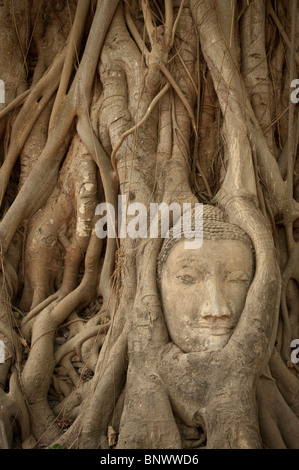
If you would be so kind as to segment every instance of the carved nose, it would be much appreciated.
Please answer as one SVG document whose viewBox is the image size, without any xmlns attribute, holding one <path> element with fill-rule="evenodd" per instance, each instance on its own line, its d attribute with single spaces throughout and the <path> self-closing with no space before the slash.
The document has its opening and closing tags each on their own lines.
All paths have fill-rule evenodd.
<svg viewBox="0 0 299 470">
<path fill-rule="evenodd" d="M 230 311 L 227 305 L 224 297 L 220 289 L 216 280 L 214 279 L 208 279 L 205 286 L 204 297 L 201 302 L 201 315 L 203 318 L 212 317 L 230 317 L 231 315 Z"/>
</svg>

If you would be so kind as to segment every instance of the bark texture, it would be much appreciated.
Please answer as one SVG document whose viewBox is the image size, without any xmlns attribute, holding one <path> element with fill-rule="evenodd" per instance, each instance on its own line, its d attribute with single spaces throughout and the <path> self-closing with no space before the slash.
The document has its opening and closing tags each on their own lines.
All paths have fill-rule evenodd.
<svg viewBox="0 0 299 470">
<path fill-rule="evenodd" d="M 4 345 L 5 359 L 0 365 L 0 448 L 47 448 L 56 444 L 63 448 L 169 449 L 208 448 L 299 448 L 299 368 L 291 358 L 291 341 L 299 337 L 299 160 L 298 151 L 299 129 L 298 104 L 292 102 L 290 82 L 299 76 L 299 8 L 296 0 L 253 0 L 249 1 L 206 0 L 16 0 L 0 3 L 0 79 L 5 83 L 5 102 L 0 107 L 0 345 Z M 143 203 L 149 211 L 150 203 L 200 203 L 217 206 L 230 222 L 250 236 L 254 252 L 254 271 L 240 319 L 226 346 L 219 351 L 185 352 L 174 343 L 167 328 L 156 264 L 164 241 L 160 238 L 98 238 L 96 207 L 101 202 L 111 203 L 118 215 L 118 195 L 126 196 L 127 204 Z M 134 224 L 133 213 L 126 218 Z"/>
</svg>

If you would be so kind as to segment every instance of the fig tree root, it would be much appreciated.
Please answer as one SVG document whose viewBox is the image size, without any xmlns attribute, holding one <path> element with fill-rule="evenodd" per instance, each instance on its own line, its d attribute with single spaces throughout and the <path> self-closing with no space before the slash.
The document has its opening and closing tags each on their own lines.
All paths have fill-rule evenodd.
<svg viewBox="0 0 299 470">
<path fill-rule="evenodd" d="M 295 0 L 274 2 L 223 2 L 216 0 L 117 0 L 34 2 L 0 2 L 0 78 L 6 85 L 6 105 L 0 104 L 0 342 L 4 345 L 5 361 L 0 364 L 0 448 L 99 448 L 103 449 L 154 448 L 299 448 L 299 368 L 290 361 L 290 342 L 299 335 L 299 252 L 298 245 L 299 195 L 298 162 L 299 120 L 296 106 L 290 103 L 290 81 L 298 71 L 298 10 Z M 143 203 L 149 212 L 150 203 L 206 203 L 220 206 L 230 221 L 244 230 L 251 238 L 255 254 L 255 274 L 239 324 L 221 352 L 184 353 L 169 339 L 155 270 L 162 239 L 119 237 L 118 195 L 125 196 L 127 204 Z M 114 205 L 116 215 L 114 237 L 99 238 L 96 233 L 97 205 L 104 202 Z M 135 217 L 126 213 L 128 224 Z"/>
</svg>

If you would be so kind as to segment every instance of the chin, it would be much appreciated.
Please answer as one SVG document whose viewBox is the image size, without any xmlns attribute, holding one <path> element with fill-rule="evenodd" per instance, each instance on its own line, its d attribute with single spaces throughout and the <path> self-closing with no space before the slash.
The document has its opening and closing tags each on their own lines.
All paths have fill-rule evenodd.
<svg viewBox="0 0 299 470">
<path fill-rule="evenodd" d="M 189 342 L 190 341 L 182 343 L 181 341 L 174 342 L 183 352 L 188 353 L 197 352 L 214 351 L 223 349 L 226 345 L 231 335 L 229 334 L 215 335 L 211 334 L 207 337 L 208 336 L 201 337 L 200 335 L 195 338 Z"/>
<path fill-rule="evenodd" d="M 227 344 L 230 337 L 230 335 L 224 334 L 222 335 L 211 335 L 206 341 L 205 347 L 209 350 L 214 350 L 223 349 L 226 345 Z"/>
<path fill-rule="evenodd" d="M 193 350 L 193 351 L 197 352 L 206 351 L 212 351 L 219 350 L 224 348 L 228 342 L 230 335 L 226 334 L 218 335 L 214 335 L 212 334 L 207 337 L 201 339 L 203 340 L 198 344 L 197 342 L 197 344 Z"/>
</svg>

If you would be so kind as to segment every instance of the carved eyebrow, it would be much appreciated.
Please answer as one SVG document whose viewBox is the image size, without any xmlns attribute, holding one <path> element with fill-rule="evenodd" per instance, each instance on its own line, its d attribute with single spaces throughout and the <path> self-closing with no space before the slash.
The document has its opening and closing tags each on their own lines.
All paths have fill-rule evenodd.
<svg viewBox="0 0 299 470">
<path fill-rule="evenodd" d="M 191 258 L 187 257 L 189 258 L 183 258 L 178 260 L 176 264 L 177 264 L 177 267 L 183 268 L 187 268 L 191 266 L 194 267 L 194 266 L 200 271 L 203 269 L 209 269 L 209 264 L 205 259 L 204 261 L 198 258 L 198 257 Z M 185 265 L 181 266 L 183 262 L 184 264 Z"/>
<path fill-rule="evenodd" d="M 197 272 L 197 270 L 193 267 L 195 266 L 185 265 L 183 266 L 179 266 L 175 269 L 175 273 L 178 273 L 182 271 L 187 271 L 189 270 L 193 272 Z"/>
<path fill-rule="evenodd" d="M 202 278 L 206 272 L 206 267 L 200 267 L 200 268 L 193 265 L 186 265 L 182 266 L 178 266 L 175 270 L 173 268 L 172 273 L 175 277 L 177 277 L 187 275 L 189 275 L 193 277 L 198 278 L 198 280 Z"/>
<path fill-rule="evenodd" d="M 229 277 L 242 280 L 246 280 L 250 281 L 251 277 L 248 273 L 242 270 L 231 270 L 227 269 L 226 271 L 226 275 L 227 279 Z"/>
<path fill-rule="evenodd" d="M 195 258 L 181 258 L 183 259 L 179 259 L 178 262 L 179 263 L 185 262 L 184 261 L 188 262 L 192 261 L 190 262 L 196 262 L 199 260 Z"/>
</svg>

